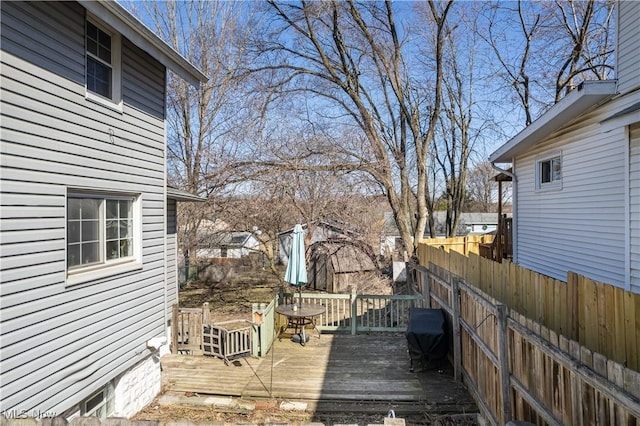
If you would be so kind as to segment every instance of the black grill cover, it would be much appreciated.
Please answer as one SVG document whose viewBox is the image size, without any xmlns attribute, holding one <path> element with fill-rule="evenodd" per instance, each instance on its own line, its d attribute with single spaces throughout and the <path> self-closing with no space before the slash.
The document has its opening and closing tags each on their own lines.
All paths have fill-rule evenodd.
<svg viewBox="0 0 640 426">
<path fill-rule="evenodd" d="M 406 336 L 408 344 L 408 348 L 412 363 L 416 362 L 424 364 L 444 357 L 448 351 L 448 340 L 446 337 L 446 325 L 444 315 L 442 309 L 411 308 L 409 314 L 409 321 Z"/>
</svg>

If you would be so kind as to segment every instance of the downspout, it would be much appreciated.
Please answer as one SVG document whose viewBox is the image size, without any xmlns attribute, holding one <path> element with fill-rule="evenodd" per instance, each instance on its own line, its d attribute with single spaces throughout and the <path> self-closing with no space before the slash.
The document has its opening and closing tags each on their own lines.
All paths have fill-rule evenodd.
<svg viewBox="0 0 640 426">
<path fill-rule="evenodd" d="M 517 243 L 518 237 L 517 226 L 518 222 L 517 217 L 517 178 L 515 174 L 499 167 L 493 162 L 490 162 L 491 166 L 497 171 L 511 177 L 512 179 L 512 219 L 513 223 L 512 234 L 512 238 L 513 262 L 517 264 Z M 512 164 L 514 164 L 514 159 L 512 159 Z"/>
</svg>

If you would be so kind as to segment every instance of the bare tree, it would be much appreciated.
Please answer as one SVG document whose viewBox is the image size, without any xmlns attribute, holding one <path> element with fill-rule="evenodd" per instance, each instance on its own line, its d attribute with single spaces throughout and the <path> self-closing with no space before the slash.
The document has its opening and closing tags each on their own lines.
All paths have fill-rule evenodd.
<svg viewBox="0 0 640 426">
<path fill-rule="evenodd" d="M 259 243 L 259 251 L 269 263 L 270 270 L 276 275 L 281 275 L 277 268 L 278 258 L 278 233 L 290 226 L 292 218 L 290 214 L 291 206 L 282 186 L 258 183 L 252 183 L 251 195 L 240 195 L 228 196 L 219 201 L 226 206 L 219 216 L 219 218 L 229 224 L 230 228 L 235 230 L 251 232 Z"/>
<path fill-rule="evenodd" d="M 491 165 L 488 161 L 482 161 L 469 171 L 467 183 L 467 191 L 470 203 L 469 210 L 481 212 L 492 212 L 496 211 L 497 183 L 493 179 L 496 174 L 496 170 Z"/>
<path fill-rule="evenodd" d="M 480 33 L 493 51 L 502 71 L 502 78 L 508 87 L 512 87 L 525 115 L 525 125 L 529 125 L 533 121 L 532 100 L 532 84 L 530 76 L 530 58 L 533 40 L 540 29 L 543 18 L 530 4 L 519 1 L 514 9 L 510 2 L 506 7 L 496 3 L 488 5 L 487 12 L 488 25 L 485 33 Z M 512 39 L 510 46 L 506 41 L 515 34 L 520 37 L 520 43 Z M 513 55 L 513 50 L 518 50 L 517 54 Z M 509 35 L 505 33 L 511 31 Z M 502 22 L 503 26 L 499 26 Z"/>
<path fill-rule="evenodd" d="M 559 33 L 564 35 L 558 56 L 564 60 L 550 69 L 556 69 L 554 103 L 558 102 L 566 92 L 572 90 L 577 84 L 576 80 L 596 79 L 600 80 L 608 78 L 609 74 L 613 69 L 612 59 L 613 47 L 613 42 L 610 38 L 613 21 L 614 1 L 576 0 L 561 1 L 557 0 L 544 5 L 548 7 L 556 6 L 551 11 L 555 19 L 556 25 L 551 25 L 548 30 L 551 34 L 547 39 L 552 40 Z"/>
<path fill-rule="evenodd" d="M 171 184 L 208 199 L 207 204 L 189 203 L 181 206 L 180 221 L 183 230 L 181 246 L 185 252 L 192 252 L 197 242 L 196 233 L 201 220 L 220 208 L 217 198 L 229 192 L 245 178 L 239 169 L 233 166 L 240 149 L 240 143 L 256 121 L 255 113 L 248 98 L 243 94 L 242 79 L 234 72 L 243 66 L 246 59 L 246 42 L 249 35 L 251 16 L 241 3 L 189 1 L 170 0 L 162 2 L 144 2 L 156 31 L 173 47 L 204 72 L 210 79 L 197 88 L 193 88 L 180 79 L 170 75 L 168 80 L 167 131 L 169 180 Z"/>
<path fill-rule="evenodd" d="M 610 0 L 601 1 L 593 0 L 582 1 L 572 0 L 548 2 L 525 2 L 520 0 L 516 3 L 491 2 L 483 4 L 486 27 L 479 31 L 479 35 L 486 41 L 498 63 L 498 72 L 507 87 L 511 88 L 524 114 L 525 125 L 529 125 L 539 113 L 560 100 L 564 94 L 576 87 L 576 80 L 606 79 L 612 67 L 613 39 L 609 37 L 612 33 L 614 2 Z"/>
<path fill-rule="evenodd" d="M 449 30 L 445 43 L 444 62 L 447 70 L 443 79 L 445 89 L 442 110 L 435 142 L 433 146 L 433 155 L 445 185 L 443 193 L 446 207 L 445 233 L 447 237 L 456 236 L 460 223 L 460 214 L 463 210 L 466 197 L 466 183 L 469 160 L 476 135 L 473 127 L 475 111 L 474 98 L 474 83 L 476 44 L 476 32 L 467 30 L 465 26 L 458 24 Z M 458 19 L 464 19 L 459 14 Z"/>
<path fill-rule="evenodd" d="M 262 65 L 252 68 L 252 72 L 268 73 L 273 79 L 268 87 L 273 93 L 290 95 L 302 93 L 316 97 L 316 104 L 329 103 L 335 123 L 357 127 L 361 135 L 346 144 L 336 143 L 331 148 L 335 154 L 332 163 L 313 167 L 346 171 L 363 171 L 369 174 L 385 192 L 408 254 L 412 256 L 415 246 L 424 234 L 431 209 L 427 176 L 427 160 L 442 102 L 442 42 L 446 35 L 445 23 L 452 3 L 428 2 L 430 20 L 426 24 L 434 27 L 432 43 L 435 47 L 430 69 L 422 73 L 409 67 L 406 56 L 407 42 L 400 34 L 393 3 L 360 3 L 345 1 L 281 3 L 269 1 L 276 28 L 266 38 L 262 37 L 256 45 Z M 429 98 L 425 97 L 426 88 L 420 93 L 418 82 L 429 79 Z M 430 98 L 429 108 L 424 104 Z M 435 232 L 432 222 L 429 229 Z"/>
<path fill-rule="evenodd" d="M 260 251 L 270 263 L 272 271 L 277 274 L 276 266 L 278 259 L 278 233 L 292 227 L 296 223 L 306 224 L 308 231 L 306 244 L 310 246 L 310 239 L 318 225 L 322 222 L 341 224 L 359 233 L 361 237 L 354 238 L 372 248 L 379 240 L 379 230 L 371 219 L 375 214 L 376 198 L 356 194 L 354 183 L 347 178 L 333 173 L 312 171 L 279 172 L 275 169 L 269 173 L 254 177 L 251 183 L 250 195 L 238 195 L 227 197 L 223 201 L 227 208 L 217 217 L 228 223 L 231 229 L 252 232 L 260 244 Z"/>
</svg>

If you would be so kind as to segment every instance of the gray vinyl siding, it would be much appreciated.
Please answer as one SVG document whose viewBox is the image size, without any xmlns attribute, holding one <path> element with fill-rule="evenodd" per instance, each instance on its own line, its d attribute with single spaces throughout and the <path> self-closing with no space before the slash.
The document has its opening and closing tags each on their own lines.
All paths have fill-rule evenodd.
<svg viewBox="0 0 640 426">
<path fill-rule="evenodd" d="M 625 287 L 625 259 L 627 255 L 625 240 L 627 221 L 625 212 L 627 180 L 625 164 L 627 148 L 626 129 L 622 128 L 607 132 L 602 131 L 601 121 L 628 106 L 632 99 L 619 98 L 580 119 L 539 144 L 525 155 L 518 157 L 515 162 L 515 169 L 518 180 L 517 233 L 517 245 L 518 261 L 521 265 L 555 278 L 565 280 L 568 271 L 573 271 L 599 281 Z M 535 179 L 535 161 L 546 154 L 560 151 L 562 156 L 562 190 L 537 191 Z"/>
<path fill-rule="evenodd" d="M 125 39 L 123 41 L 123 98 L 125 103 L 130 106 L 137 108 L 162 120 L 165 114 L 165 99 L 164 92 L 159 92 L 154 88 L 161 87 L 165 87 L 165 81 L 166 73 L 163 72 L 161 65 L 157 63 L 150 70 L 150 59 L 146 53 L 132 44 L 132 43 Z"/>
<path fill-rule="evenodd" d="M 178 254 L 177 223 L 177 202 L 173 199 L 167 199 L 167 212 L 166 216 L 167 242 L 166 283 L 167 289 L 167 315 L 171 316 L 172 305 L 178 303 L 178 285 L 177 258 Z"/>
<path fill-rule="evenodd" d="M 2 52 L 1 69 L 2 125 L 1 134 L 0 239 L 2 315 L 0 330 L 2 343 L 0 389 L 2 396 L 0 410 L 20 409 L 62 412 L 76 404 L 147 355 L 146 340 L 164 333 L 165 220 L 164 161 L 164 67 L 126 40 L 122 40 L 123 112 L 85 99 L 84 78 L 84 10 L 75 3 L 3 2 L 1 8 Z M 73 285 L 66 283 L 66 197 L 68 189 L 85 189 L 139 194 L 142 212 L 141 251 L 142 265 L 140 269 Z"/>
<path fill-rule="evenodd" d="M 178 285 L 177 258 L 178 254 L 177 251 L 178 247 L 177 240 L 177 234 L 167 234 L 167 261 L 166 265 L 167 287 L 167 313 L 169 319 L 171 315 L 172 306 L 178 302 Z"/>
<path fill-rule="evenodd" d="M 618 88 L 619 92 L 623 94 L 640 87 L 640 24 L 640 3 L 636 1 L 620 1 L 618 4 L 618 39 L 617 68 Z"/>
<path fill-rule="evenodd" d="M 640 124 L 635 124 L 630 127 L 630 228 L 630 278 L 631 290 L 640 294 Z"/>
</svg>

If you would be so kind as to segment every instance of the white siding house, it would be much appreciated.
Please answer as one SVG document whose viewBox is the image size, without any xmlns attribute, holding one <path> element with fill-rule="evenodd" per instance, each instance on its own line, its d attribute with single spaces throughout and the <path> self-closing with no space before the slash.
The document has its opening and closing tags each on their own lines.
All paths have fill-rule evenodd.
<svg viewBox="0 0 640 426">
<path fill-rule="evenodd" d="M 165 88 L 168 68 L 194 85 L 206 77 L 115 2 L 2 2 L 1 7 L 0 134 L 0 305 L 0 411 L 9 417 L 24 413 L 88 414 L 130 416 L 150 402 L 161 388 L 157 348 L 167 335 L 167 304 L 175 297 L 166 264 L 171 255 L 165 170 Z"/>
<path fill-rule="evenodd" d="M 260 242 L 252 232 L 242 231 L 219 231 L 214 233 L 198 232 L 198 241 L 197 258 L 204 259 L 221 258 L 240 259 L 255 253 L 259 253 Z"/>
<path fill-rule="evenodd" d="M 565 279 L 569 270 L 596 280 L 640 292 L 640 206 L 640 155 L 638 146 L 640 118 L 640 2 L 618 2 L 618 17 L 617 80 L 585 82 L 491 155 L 489 159 L 494 163 L 512 163 L 514 179 L 514 261 L 523 266 L 558 279 Z"/>
</svg>

